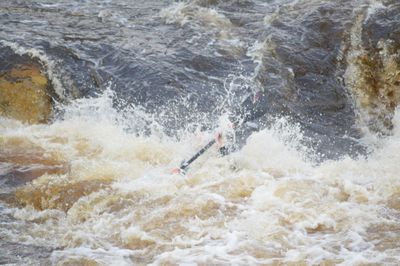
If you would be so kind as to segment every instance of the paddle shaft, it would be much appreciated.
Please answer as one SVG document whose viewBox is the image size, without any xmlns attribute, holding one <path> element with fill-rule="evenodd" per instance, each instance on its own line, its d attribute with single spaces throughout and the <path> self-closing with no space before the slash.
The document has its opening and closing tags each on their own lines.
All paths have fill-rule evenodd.
<svg viewBox="0 0 400 266">
<path fill-rule="evenodd" d="M 206 151 L 212 146 L 216 143 L 216 139 L 213 139 L 202 148 L 194 155 L 188 160 L 183 162 L 180 167 L 179 169 L 184 170 L 194 161 L 201 155 Z M 245 120 L 240 123 L 242 125 L 248 121 Z M 237 123 L 235 127 L 236 129 L 237 125 Z"/>
<path fill-rule="evenodd" d="M 194 155 L 188 160 L 183 162 L 180 167 L 181 170 L 184 170 L 194 161 L 201 155 L 206 151 L 213 145 L 215 144 L 216 140 L 214 139 L 208 143 Z"/>
<path fill-rule="evenodd" d="M 215 138 L 208 143 L 200 150 L 188 160 L 187 161 L 183 161 L 179 169 L 184 170 L 194 161 L 212 146 L 216 143 L 216 142 Z M 248 116 L 244 114 L 243 117 L 243 121 L 233 123 L 233 128 L 237 128 L 240 125 L 242 125 L 259 117 L 264 114 L 260 112 L 254 112 L 253 113 L 253 114 Z M 250 107 L 254 105 L 255 102 L 260 102 L 259 99 L 263 95 L 259 95 L 252 99 L 249 97 L 246 99 L 243 105 L 244 113 L 246 113 L 245 111 L 250 109 Z"/>
</svg>

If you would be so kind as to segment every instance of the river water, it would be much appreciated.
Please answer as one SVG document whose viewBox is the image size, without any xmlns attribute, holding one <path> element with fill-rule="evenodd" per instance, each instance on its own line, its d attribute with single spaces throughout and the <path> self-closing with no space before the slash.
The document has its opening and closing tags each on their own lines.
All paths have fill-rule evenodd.
<svg viewBox="0 0 400 266">
<path fill-rule="evenodd" d="M 14 0 L 0 2 L 0 66 L 3 74 L 13 63 L 34 60 L 51 82 L 48 93 L 52 98 L 51 116 L 46 123 L 28 124 L 7 116 L 0 116 L 0 264 L 19 265 L 398 265 L 400 261 L 400 111 L 396 107 L 400 97 L 400 5 L 397 1 L 375 0 L 260 0 L 237 1 L 232 0 L 152 1 L 105 0 L 81 1 Z M 240 106 L 241 101 L 256 91 L 263 91 L 268 100 L 264 115 L 256 120 L 259 130 L 242 132 L 239 150 L 222 157 L 214 146 L 191 165 L 186 175 L 171 174 L 170 170 L 192 155 L 213 137 L 216 130 L 228 130 L 228 118 L 231 111 Z"/>
</svg>

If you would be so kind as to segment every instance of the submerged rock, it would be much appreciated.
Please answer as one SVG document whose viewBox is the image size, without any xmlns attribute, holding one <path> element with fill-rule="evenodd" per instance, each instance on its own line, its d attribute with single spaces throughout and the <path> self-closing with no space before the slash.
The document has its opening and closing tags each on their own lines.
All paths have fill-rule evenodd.
<svg viewBox="0 0 400 266">
<path fill-rule="evenodd" d="M 22 63 L 17 63 L 2 67 L 0 77 L 0 115 L 20 120 L 21 121 L 29 123 L 46 123 L 50 118 L 52 110 L 52 100 L 49 92 L 51 88 L 51 84 L 45 74 L 43 73 L 39 64 L 29 59 Z"/>
<path fill-rule="evenodd" d="M 17 189 L 15 195 L 16 201 L 24 206 L 33 206 L 36 210 L 57 209 L 67 211 L 73 206 L 73 204 L 83 197 L 107 187 L 111 182 L 109 179 L 100 177 L 94 180 L 84 180 L 78 181 L 64 180 L 59 182 L 55 181 L 53 176 L 42 176 L 40 180 Z"/>
<path fill-rule="evenodd" d="M 365 12 L 361 14 L 354 24 L 351 32 L 347 60 L 348 67 L 345 75 L 346 83 L 354 98 L 359 111 L 359 119 L 362 126 L 365 126 L 374 132 L 379 132 L 388 133 L 392 126 L 392 118 L 396 107 L 400 101 L 400 21 L 399 17 L 400 7 L 399 3 L 387 1 L 388 2 L 381 6 L 372 14 Z"/>
</svg>

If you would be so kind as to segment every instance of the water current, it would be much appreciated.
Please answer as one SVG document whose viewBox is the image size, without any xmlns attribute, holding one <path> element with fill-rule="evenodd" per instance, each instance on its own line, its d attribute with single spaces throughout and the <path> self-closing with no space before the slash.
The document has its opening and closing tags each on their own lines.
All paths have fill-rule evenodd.
<svg viewBox="0 0 400 266">
<path fill-rule="evenodd" d="M 13 0 L 0 3 L 0 264 L 15 265 L 400 265 L 400 111 L 397 107 L 400 97 L 400 3 L 396 0 L 207 0 L 175 1 L 99 0 L 85 1 Z M 223 157 L 214 145 L 192 164 L 185 175 L 171 174 L 170 170 L 178 166 L 213 138 L 216 131 L 230 132 L 229 119 L 247 98 L 261 91 L 265 98 L 262 116 L 253 121 L 257 128 L 248 127 L 237 134 L 237 150 Z"/>
</svg>

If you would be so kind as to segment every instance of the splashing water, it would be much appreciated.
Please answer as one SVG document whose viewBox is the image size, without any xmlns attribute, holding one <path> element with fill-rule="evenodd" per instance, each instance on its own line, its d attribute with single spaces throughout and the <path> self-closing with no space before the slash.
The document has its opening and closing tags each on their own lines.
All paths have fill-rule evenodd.
<svg viewBox="0 0 400 266">
<path fill-rule="evenodd" d="M 186 176 L 168 174 L 169 170 L 179 164 L 180 160 L 193 153 L 211 135 L 203 136 L 203 140 L 189 133 L 178 142 L 166 136 L 132 134 L 124 132 L 125 122 L 112 107 L 112 94 L 106 92 L 103 96 L 93 99 L 83 99 L 65 107 L 64 118 L 49 125 L 25 125 L 11 120 L 1 119 L 1 157 L 11 154 L 30 154 L 29 158 L 11 157 L 1 167 L 2 171 L 13 171 L 24 166 L 38 169 L 59 166 L 56 172 L 47 172 L 31 182 L 8 192 L 15 200 L 9 204 L 14 207 L 1 210 L 14 222 L 4 223 L 0 231 L 3 241 L 48 248 L 52 263 L 57 265 L 94 263 L 104 265 L 159 264 L 235 264 L 239 265 L 258 264 L 341 264 L 349 265 L 374 263 L 395 264 L 399 259 L 399 197 L 400 189 L 398 155 L 400 132 L 399 128 L 400 116 L 396 113 L 394 135 L 381 142 L 369 158 L 329 161 L 316 165 L 306 159 L 303 153 L 311 151 L 298 149 L 303 135 L 300 130 L 283 119 L 276 121 L 273 126 L 252 135 L 242 150 L 223 158 L 213 149 L 196 161 Z M 36 263 L 27 258 L 25 262 Z M 132 118 L 140 114 L 133 113 Z"/>
<path fill-rule="evenodd" d="M 53 109 L 48 124 L 28 124 L 0 116 L 0 264 L 31 265 L 400 265 L 400 181 L 399 177 L 400 111 L 397 106 L 398 96 L 398 5 L 397 1 L 343 0 L 210 1 L 196 0 L 174 3 L 167 1 L 58 1 L 54 3 L 44 0 L 33 1 L 0 2 L 0 20 L 6 27 L 0 33 L 0 56 L 6 55 L 0 70 L 7 68 L 13 54 L 30 58 L 40 65 L 58 99 L 52 99 Z M 258 88 L 268 96 L 270 109 L 258 122 L 266 127 L 251 134 L 241 149 L 222 157 L 213 146 L 192 164 L 186 176 L 171 174 L 170 170 L 191 156 L 213 138 L 215 129 L 226 129 L 227 123 L 226 106 L 234 107 Z"/>
</svg>

